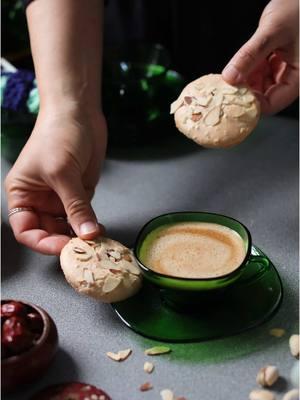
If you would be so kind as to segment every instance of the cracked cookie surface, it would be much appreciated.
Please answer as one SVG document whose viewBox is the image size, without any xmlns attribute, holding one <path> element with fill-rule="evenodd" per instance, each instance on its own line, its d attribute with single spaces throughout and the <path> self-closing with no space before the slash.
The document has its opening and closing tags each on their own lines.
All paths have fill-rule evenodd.
<svg viewBox="0 0 300 400">
<path fill-rule="evenodd" d="M 171 104 L 171 112 L 174 116 L 176 127 L 189 138 L 193 140 L 197 143 L 205 147 L 231 147 L 240 143 L 250 134 L 255 127 L 259 119 L 260 113 L 260 106 L 258 101 L 250 89 L 246 85 L 232 86 L 225 82 L 220 74 L 210 74 L 201 77 L 187 85 L 183 90 L 178 99 Z"/>
<path fill-rule="evenodd" d="M 83 240 L 79 238 L 72 238 L 63 249 L 60 256 L 61 266 L 66 279 L 73 288 L 79 292 L 95 298 L 107 303 L 121 301 L 133 295 L 140 289 L 142 280 L 141 272 L 130 249 L 127 248 L 120 243 L 111 239 L 105 237 L 101 237 L 94 240 Z"/>
</svg>

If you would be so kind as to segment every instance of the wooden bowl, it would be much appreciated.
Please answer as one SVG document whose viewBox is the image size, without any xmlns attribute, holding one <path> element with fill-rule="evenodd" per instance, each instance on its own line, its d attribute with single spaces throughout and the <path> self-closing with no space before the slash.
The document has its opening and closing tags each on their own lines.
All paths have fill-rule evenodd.
<svg viewBox="0 0 300 400">
<path fill-rule="evenodd" d="M 55 323 L 45 310 L 34 304 L 24 301 L 14 300 L 25 305 L 26 306 L 31 308 L 41 316 L 43 323 L 43 329 L 39 337 L 36 341 L 33 346 L 17 355 L 10 356 L 1 360 L 1 368 L 2 390 L 6 392 L 15 390 L 20 388 L 20 385 L 32 382 L 45 373 L 57 350 L 58 344 L 58 335 Z M 7 303 L 13 300 L 2 300 L 1 304 Z"/>
</svg>

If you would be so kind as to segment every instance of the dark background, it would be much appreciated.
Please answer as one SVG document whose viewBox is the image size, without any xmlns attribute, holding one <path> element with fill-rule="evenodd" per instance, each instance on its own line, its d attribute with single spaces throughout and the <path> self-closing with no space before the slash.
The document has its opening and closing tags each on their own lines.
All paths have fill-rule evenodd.
<svg viewBox="0 0 300 400">
<path fill-rule="evenodd" d="M 170 67 L 183 74 L 188 81 L 207 73 L 219 73 L 234 54 L 250 37 L 256 29 L 261 14 L 268 1 L 264 0 L 251 0 L 247 1 L 235 0 L 220 1 L 166 0 L 107 0 L 105 8 L 104 47 L 104 60 L 108 53 L 108 49 L 114 46 L 130 47 L 137 43 L 160 43 L 169 51 L 171 63 Z M 28 36 L 24 9 L 20 0 L 2 0 L 2 55 L 19 68 L 26 68 L 33 69 L 30 53 Z M 282 112 L 286 115 L 298 117 L 298 101 Z"/>
</svg>

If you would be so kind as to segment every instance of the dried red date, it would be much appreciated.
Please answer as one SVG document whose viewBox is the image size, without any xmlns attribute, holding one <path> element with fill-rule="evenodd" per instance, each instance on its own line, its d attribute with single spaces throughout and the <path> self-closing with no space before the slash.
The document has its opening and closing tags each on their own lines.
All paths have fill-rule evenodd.
<svg viewBox="0 0 300 400">
<path fill-rule="evenodd" d="M 21 316 L 25 316 L 26 314 L 26 306 L 23 304 L 19 302 L 15 301 L 10 301 L 10 302 L 2 304 L 1 307 L 1 317 Z"/>
<path fill-rule="evenodd" d="M 15 355 L 20 353 L 28 349 L 33 345 L 33 341 L 34 337 L 32 333 L 29 331 L 27 322 L 24 318 L 17 316 L 12 316 L 5 321 L 2 328 L 2 344 L 10 351 Z"/>
</svg>

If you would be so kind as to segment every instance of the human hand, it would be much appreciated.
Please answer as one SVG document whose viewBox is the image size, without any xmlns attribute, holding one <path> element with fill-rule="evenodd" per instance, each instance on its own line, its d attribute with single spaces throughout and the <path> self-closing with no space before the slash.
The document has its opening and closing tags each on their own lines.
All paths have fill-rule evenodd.
<svg viewBox="0 0 300 400">
<path fill-rule="evenodd" d="M 103 227 L 97 223 L 96 217 L 90 203 L 94 190 L 99 178 L 101 166 L 105 154 L 106 144 L 106 124 L 104 116 L 97 112 L 88 115 L 81 111 L 60 111 L 49 110 L 40 113 L 31 136 L 11 170 L 6 178 L 5 184 L 9 210 L 18 207 L 32 207 L 34 211 L 27 211 L 19 212 L 10 216 L 10 222 L 15 236 L 18 241 L 36 251 L 46 254 L 59 255 L 62 248 L 70 238 L 70 224 L 77 235 L 85 239 L 91 239 L 102 233 Z M 65 219 L 59 217 L 67 217 L 69 222 Z"/>
<path fill-rule="evenodd" d="M 275 113 L 285 108 L 298 97 L 299 77 L 299 61 L 298 57 L 299 35 L 298 31 L 299 5 L 298 0 L 272 0 L 265 8 L 260 19 L 258 28 L 254 34 L 240 49 L 229 62 L 222 72 L 223 79 L 232 84 L 237 84 L 241 82 L 246 82 L 256 93 L 261 103 L 261 108 L 263 113 Z"/>
</svg>

